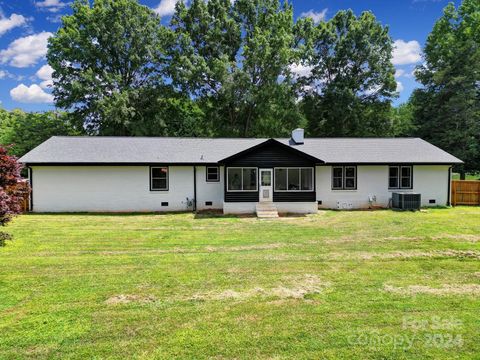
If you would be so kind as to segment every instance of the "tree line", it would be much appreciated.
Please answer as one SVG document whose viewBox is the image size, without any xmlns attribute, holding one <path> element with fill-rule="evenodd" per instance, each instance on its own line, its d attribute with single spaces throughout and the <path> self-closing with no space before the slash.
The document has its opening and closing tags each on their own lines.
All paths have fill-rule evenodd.
<svg viewBox="0 0 480 360">
<path fill-rule="evenodd" d="M 287 136 L 294 127 L 305 127 L 308 136 L 420 136 L 466 161 L 460 172 L 480 170 L 480 3 L 475 0 L 464 0 L 460 6 L 448 5 L 427 39 L 424 51 L 424 62 L 414 73 L 422 87 L 414 91 L 409 102 L 394 108 L 391 102 L 397 97 L 392 58 L 393 42 L 387 26 L 383 26 L 370 11 L 357 16 L 350 10 L 341 10 L 330 19 L 316 24 L 309 18 L 294 20 L 292 4 L 277 0 L 192 0 L 188 6 L 179 1 L 169 24 L 164 26 L 153 10 L 133 0 L 77 0 L 72 3 L 73 14 L 62 18 L 62 26 L 49 41 L 48 62 L 53 69 L 53 93 L 58 111 L 39 114 L 28 114 L 20 112 L 0 112 L 0 130 L 0 143 L 15 143 L 11 150 L 20 155 L 51 135 L 79 134 L 125 136 L 181 136 L 278 137 Z"/>
</svg>

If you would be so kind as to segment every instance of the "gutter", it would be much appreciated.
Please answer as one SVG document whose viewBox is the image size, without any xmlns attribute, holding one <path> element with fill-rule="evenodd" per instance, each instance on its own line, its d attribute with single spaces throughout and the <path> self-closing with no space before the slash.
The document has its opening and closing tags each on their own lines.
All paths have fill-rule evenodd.
<svg viewBox="0 0 480 360">
<path fill-rule="evenodd" d="M 452 170 L 452 166 L 450 166 L 448 170 L 448 184 L 447 202 L 447 206 L 451 206 L 451 180 Z"/>
<path fill-rule="evenodd" d="M 197 192 L 196 175 L 196 167 L 194 164 L 193 169 L 193 176 L 194 184 L 193 182 L 194 187 L 194 191 L 193 208 L 193 212 L 195 212 L 196 214 L 197 208 Z"/>
<path fill-rule="evenodd" d="M 27 167 L 28 173 L 28 179 L 30 188 L 29 201 L 29 211 L 33 211 L 33 170 L 31 167 Z"/>
</svg>

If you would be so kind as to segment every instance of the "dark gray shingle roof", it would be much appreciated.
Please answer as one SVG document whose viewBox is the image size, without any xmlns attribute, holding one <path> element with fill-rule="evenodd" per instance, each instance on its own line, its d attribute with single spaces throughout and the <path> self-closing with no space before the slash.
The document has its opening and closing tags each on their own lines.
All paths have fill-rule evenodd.
<svg viewBox="0 0 480 360">
<path fill-rule="evenodd" d="M 268 140 L 266 139 L 209 138 L 128 137 L 52 137 L 22 157 L 19 161 L 27 164 L 44 163 L 200 163 L 214 163 Z M 306 138 L 304 144 L 300 145 L 291 144 L 291 139 L 276 139 L 280 142 L 329 163 L 436 163 L 453 164 L 462 161 L 435 146 L 419 138 Z"/>
</svg>

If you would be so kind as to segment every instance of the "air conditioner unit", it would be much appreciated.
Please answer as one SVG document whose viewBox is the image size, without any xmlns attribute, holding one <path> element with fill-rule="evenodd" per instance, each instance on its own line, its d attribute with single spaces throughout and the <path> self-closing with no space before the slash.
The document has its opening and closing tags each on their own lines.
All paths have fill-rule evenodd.
<svg viewBox="0 0 480 360">
<path fill-rule="evenodd" d="M 392 193 L 392 208 L 396 209 L 409 210 L 419 210 L 421 205 L 421 194 L 417 193 Z"/>
</svg>

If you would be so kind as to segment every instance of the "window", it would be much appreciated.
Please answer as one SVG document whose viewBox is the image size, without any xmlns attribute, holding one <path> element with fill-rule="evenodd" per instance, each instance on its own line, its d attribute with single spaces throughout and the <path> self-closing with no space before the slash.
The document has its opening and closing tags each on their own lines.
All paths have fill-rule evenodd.
<svg viewBox="0 0 480 360">
<path fill-rule="evenodd" d="M 313 191 L 314 187 L 313 182 L 313 169 L 311 168 L 303 168 L 299 171 L 301 171 L 301 190 L 306 191 Z"/>
<path fill-rule="evenodd" d="M 399 167 L 397 166 L 391 166 L 389 169 L 389 188 L 398 188 L 399 186 Z"/>
<path fill-rule="evenodd" d="M 168 189 L 168 167 L 151 167 L 150 170 L 150 190 L 153 191 L 167 191 Z"/>
<path fill-rule="evenodd" d="M 227 191 L 257 191 L 257 168 L 227 168 Z"/>
<path fill-rule="evenodd" d="M 288 186 L 287 190 L 293 191 L 300 190 L 300 174 L 299 169 L 293 168 L 289 168 L 288 171 L 288 178 L 287 176 L 288 182 Z"/>
<path fill-rule="evenodd" d="M 411 188 L 411 167 L 407 166 L 402 166 L 401 168 L 400 187 L 403 188 Z"/>
<path fill-rule="evenodd" d="M 280 168 L 282 169 L 275 169 L 275 175 L 274 180 L 275 178 L 275 191 L 283 191 L 287 190 L 287 169 L 286 169 Z"/>
<path fill-rule="evenodd" d="M 356 166 L 334 166 L 332 169 L 332 190 L 357 190 L 357 185 L 356 180 L 357 182 L 356 170 L 357 170 Z"/>
<path fill-rule="evenodd" d="M 256 191 L 257 189 L 257 173 L 255 168 L 244 168 L 243 170 L 242 168 L 243 175 L 242 180 L 243 178 L 243 190 L 246 191 Z"/>
<path fill-rule="evenodd" d="M 264 170 L 260 172 L 261 174 L 261 186 L 271 186 L 271 177 L 272 175 L 271 170 Z"/>
<path fill-rule="evenodd" d="M 220 174 L 219 167 L 206 167 L 206 181 L 209 182 L 219 182 L 220 180 Z"/>
<path fill-rule="evenodd" d="M 275 168 L 275 191 L 314 191 L 313 168 Z"/>
<path fill-rule="evenodd" d="M 389 189 L 412 189 L 412 166 L 389 166 Z"/>
<path fill-rule="evenodd" d="M 345 174 L 344 183 L 344 188 L 347 189 L 356 189 L 356 167 L 350 166 L 346 166 L 344 169 Z"/>
<path fill-rule="evenodd" d="M 332 188 L 335 189 L 343 189 L 343 167 L 334 167 L 332 171 Z"/>
</svg>

